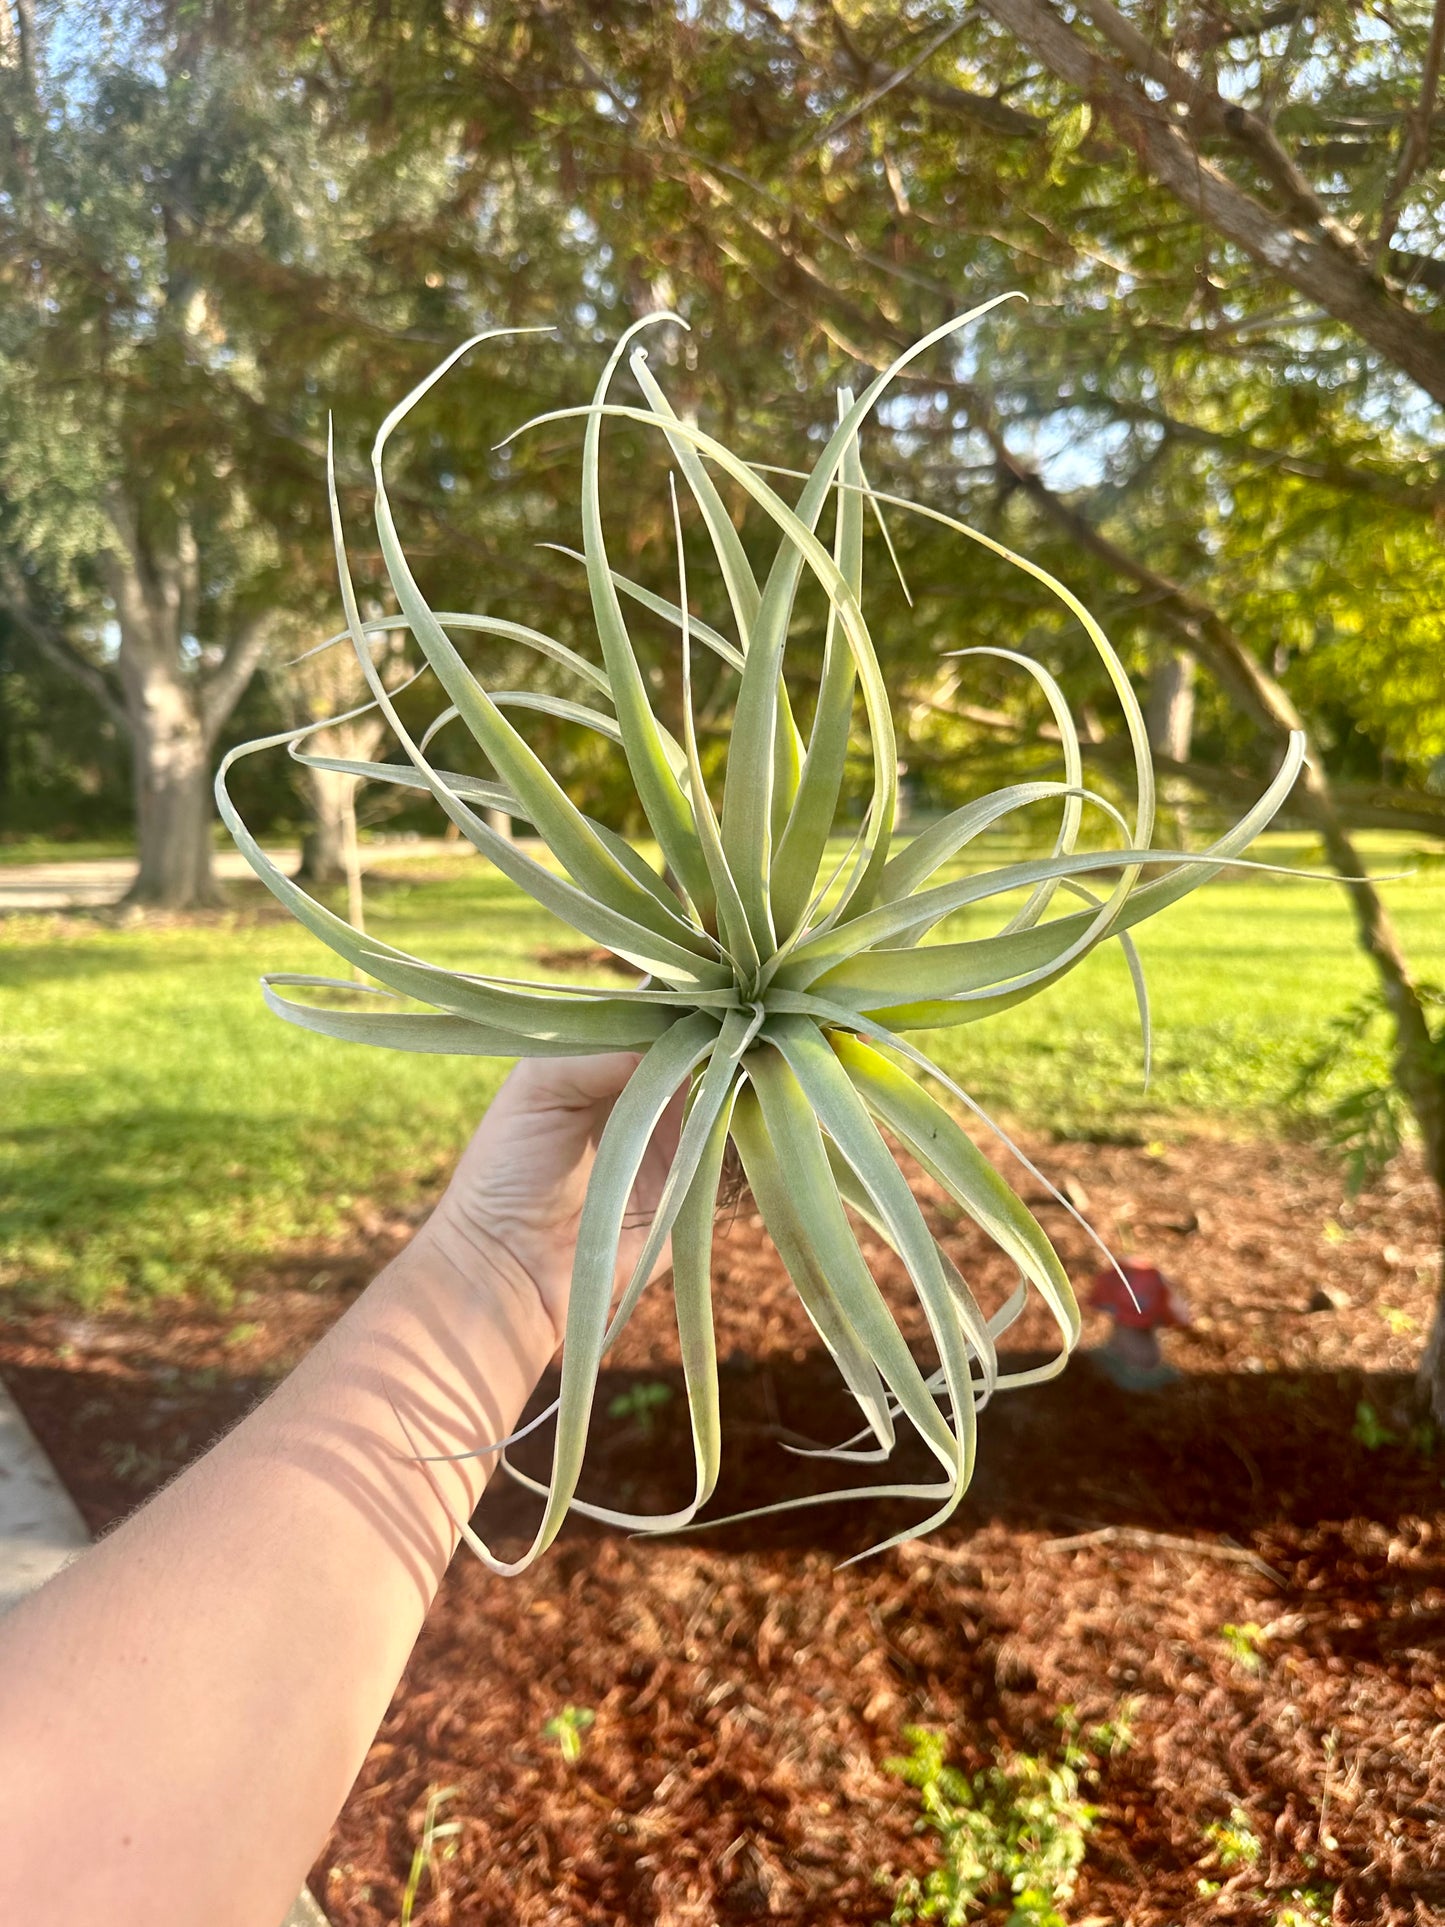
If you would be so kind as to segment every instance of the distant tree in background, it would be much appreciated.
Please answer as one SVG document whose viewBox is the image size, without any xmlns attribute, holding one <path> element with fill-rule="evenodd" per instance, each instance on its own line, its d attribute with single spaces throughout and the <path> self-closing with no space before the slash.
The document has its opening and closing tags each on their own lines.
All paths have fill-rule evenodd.
<svg viewBox="0 0 1445 1927">
<path fill-rule="evenodd" d="M 273 45 L 231 30 L 230 9 L 188 5 L 0 7 L 0 600 L 15 648 L 76 680 L 130 749 L 140 865 L 133 900 L 175 907 L 212 900 L 210 783 L 218 744 L 274 633 L 330 609 L 335 587 L 323 486 L 326 409 L 339 401 L 356 427 L 374 419 L 373 394 L 392 394 L 487 310 L 511 305 L 511 265 L 486 253 L 486 211 L 467 205 L 448 154 L 375 146 L 299 86 Z M 468 228 L 468 269 L 492 274 L 483 296 L 436 269 L 460 223 Z M 365 472 L 350 461 L 343 477 L 352 486 Z"/>
<path fill-rule="evenodd" d="M 369 691 L 351 646 L 315 651 L 315 640 L 289 624 L 294 653 L 285 659 L 279 649 L 267 669 L 286 728 L 347 716 L 307 738 L 303 748 L 319 757 L 374 762 L 383 750 L 388 726 L 379 711 L 351 716 L 369 703 Z M 313 886 L 345 882 L 354 889 L 357 860 L 357 778 L 353 774 L 304 765 L 302 777 L 309 804 L 309 823 L 303 839 L 301 873 Z M 404 635 L 397 633 L 373 653 L 385 685 L 396 691 L 411 665 Z"/>
<path fill-rule="evenodd" d="M 1445 149 L 1425 96 L 1435 88 L 1440 15 L 1419 3 L 1394 10 L 1389 30 L 1347 5 L 1277 9 L 1256 22 L 1150 13 L 1154 64 L 1183 63 L 1169 84 L 1209 102 L 1159 111 L 1195 142 L 1197 167 L 1239 177 L 1259 201 L 1259 245 L 1279 251 L 1303 214 L 1255 164 L 1290 140 L 1322 182 L 1326 240 L 1389 218 L 1370 337 L 1292 288 L 1149 169 L 1147 152 L 1078 91 L 986 12 L 831 6 L 657 8 L 515 4 L 485 13 L 435 0 L 325 10 L 281 0 L 245 10 L 283 43 L 299 77 L 373 139 L 439 140 L 491 195 L 569 203 L 570 246 L 590 256 L 586 304 L 553 312 L 580 329 L 680 302 L 695 331 L 667 376 L 685 404 L 755 419 L 761 432 L 799 433 L 817 424 L 793 394 L 877 361 L 973 293 L 1020 285 L 1036 306 L 997 318 L 983 348 L 913 375 L 876 458 L 880 474 L 1039 541 L 1100 585 L 1143 669 L 1173 676 L 1187 618 L 1158 585 L 1199 590 L 1311 720 L 1352 822 L 1438 830 L 1445 808 L 1422 781 L 1445 747 L 1445 698 L 1433 681 L 1445 487 L 1432 404 L 1405 367 L 1429 361 L 1444 277 L 1430 268 L 1441 175 L 1413 154 L 1423 112 L 1429 148 Z M 1198 782 L 1228 791 L 1257 732 L 1224 690 L 1197 685 Z M 928 531 L 906 533 L 919 589 L 959 628 L 960 583 L 939 578 Z M 989 593 L 1009 578 L 981 564 L 966 599 L 1023 635 L 1045 608 Z M 1149 574 L 1122 578 L 1114 551 L 1082 554 L 1074 511 Z M 517 260 L 529 283 L 553 274 L 544 245 L 529 235 Z M 1100 87 L 1128 64 L 1103 37 L 1093 53 Z M 1259 91 L 1284 133 L 1261 134 L 1255 107 L 1224 112 Z M 1399 365 L 1377 350 L 1373 336 L 1402 345 Z"/>
<path fill-rule="evenodd" d="M 0 446 L 9 513 L 1 582 L 11 623 L 52 664 L 79 678 L 130 742 L 141 861 L 136 900 L 182 906 L 211 898 L 209 778 L 211 749 L 265 648 L 268 608 L 257 587 L 279 558 L 255 516 L 227 445 L 220 391 L 245 384 L 209 286 L 187 246 L 202 233 L 224 240 L 248 217 L 261 191 L 263 131 L 222 77 L 193 72 L 183 44 L 150 68 L 86 48 L 55 57 L 31 9 L 20 12 L 4 79 L 10 119 L 5 158 L 4 396 Z"/>
</svg>

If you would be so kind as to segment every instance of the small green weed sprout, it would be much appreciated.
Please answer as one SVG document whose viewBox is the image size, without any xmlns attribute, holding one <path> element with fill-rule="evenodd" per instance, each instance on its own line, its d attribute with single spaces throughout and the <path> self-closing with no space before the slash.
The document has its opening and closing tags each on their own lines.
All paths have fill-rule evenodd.
<svg viewBox="0 0 1445 1927">
<path fill-rule="evenodd" d="M 1259 1624 L 1251 1621 L 1240 1624 L 1226 1623 L 1220 1627 L 1220 1636 L 1234 1661 L 1244 1671 L 1251 1674 L 1260 1674 L 1264 1669 L 1263 1649 L 1267 1636 Z"/>
<path fill-rule="evenodd" d="M 904 1729 L 909 1754 L 885 1760 L 884 1769 L 917 1790 L 922 1810 L 917 1829 L 938 1834 L 944 1862 L 924 1877 L 904 1876 L 896 1892 L 890 1927 L 911 1927 L 914 1922 L 937 1921 L 960 1927 L 994 1900 L 1012 1898 L 1011 1927 L 1065 1927 L 1058 1907 L 1071 1896 L 1096 1810 L 1080 1797 L 1078 1766 L 1023 1754 L 997 1755 L 994 1764 L 971 1776 L 947 1764 L 945 1737 L 935 1729 L 914 1725 Z"/>
<path fill-rule="evenodd" d="M 1138 1696 L 1129 1696 L 1120 1702 L 1111 1718 L 1085 1727 L 1072 1706 L 1063 1707 L 1055 1719 L 1065 1739 L 1063 1758 L 1066 1764 L 1080 1770 L 1086 1778 L 1092 1773 L 1092 1760 L 1103 1758 L 1117 1759 L 1131 1750 L 1135 1740 L 1135 1722 L 1141 1702 Z"/>
<path fill-rule="evenodd" d="M 1407 1102 L 1389 1075 L 1378 1075 L 1350 1087 L 1327 1103 L 1324 1114 L 1331 1142 L 1345 1157 L 1350 1192 L 1356 1194 L 1384 1170 L 1411 1135 L 1412 1125 Z M 1334 1020 L 1325 1046 L 1301 1068 L 1289 1095 L 1297 1103 L 1307 1102 L 1329 1091 L 1350 1068 L 1367 1063 L 1375 1032 L 1392 1026 L 1392 1014 L 1383 992 L 1374 988 Z M 1437 1065 L 1445 1065 L 1445 990 L 1435 984 L 1420 984 L 1419 996 L 1432 1028 L 1431 1053 Z"/>
<path fill-rule="evenodd" d="M 457 1795 L 458 1789 L 453 1787 L 432 1788 L 428 1796 L 421 1836 L 415 1849 L 402 1901 L 399 1927 L 411 1927 L 423 1875 L 429 1874 L 434 1888 L 438 1886 L 440 1862 L 452 1859 L 456 1851 L 456 1836 L 460 1834 L 462 1823 L 458 1820 L 440 1822 L 439 1817 L 442 1806 Z M 446 1842 L 438 1853 L 438 1842 Z"/>
<path fill-rule="evenodd" d="M 1359 1401 L 1351 1434 L 1356 1442 L 1371 1451 L 1392 1447 L 1403 1447 L 1426 1459 L 1434 1458 L 1439 1446 L 1439 1433 L 1429 1419 L 1414 1423 L 1404 1435 L 1386 1427 L 1372 1405 L 1366 1401 Z"/>
<path fill-rule="evenodd" d="M 1120 1758 L 1131 1750 L 1136 1739 L 1135 1722 L 1142 1701 L 1138 1696 L 1128 1696 L 1121 1702 L 1111 1719 L 1099 1723 L 1090 1728 L 1086 1736 L 1091 1751 L 1098 1755 L 1112 1759 Z"/>
<path fill-rule="evenodd" d="M 169 1461 L 163 1453 L 137 1445 L 132 1441 L 106 1442 L 102 1448 L 102 1456 L 117 1480 L 125 1484 L 138 1488 L 147 1488 L 157 1484 L 168 1469 Z"/>
<path fill-rule="evenodd" d="M 630 1420 L 641 1438 L 651 1438 L 655 1429 L 655 1413 L 672 1400 L 672 1388 L 663 1381 L 640 1382 L 613 1398 L 608 1405 L 608 1416 L 621 1420 Z"/>
<path fill-rule="evenodd" d="M 1400 1443 L 1399 1435 L 1386 1427 L 1371 1404 L 1363 1400 L 1357 1404 L 1352 1434 L 1357 1443 L 1372 1451 Z"/>
<path fill-rule="evenodd" d="M 1220 1867 L 1231 1873 L 1256 1865 L 1261 1856 L 1262 1846 L 1248 1815 L 1242 1808 L 1234 1806 L 1227 1821 L 1213 1823 L 1204 1829 L 1205 1838 L 1210 1842 Z"/>
<path fill-rule="evenodd" d="M 1275 1915 L 1273 1927 L 1329 1927 L 1333 1908 L 1333 1890 L 1325 1887 L 1299 1887 L 1290 1890 L 1285 1899 L 1285 1903 Z"/>
<path fill-rule="evenodd" d="M 547 1720 L 542 1729 L 544 1737 L 556 1742 L 565 1762 L 570 1765 L 576 1765 L 582 1757 L 583 1747 L 582 1735 L 595 1721 L 595 1713 L 590 1709 L 569 1704 Z"/>
</svg>

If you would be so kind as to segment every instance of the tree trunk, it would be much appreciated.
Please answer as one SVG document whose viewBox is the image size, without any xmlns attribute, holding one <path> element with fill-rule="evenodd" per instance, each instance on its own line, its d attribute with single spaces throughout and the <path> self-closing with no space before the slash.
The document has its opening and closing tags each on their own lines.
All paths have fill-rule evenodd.
<svg viewBox="0 0 1445 1927">
<path fill-rule="evenodd" d="M 183 519 L 159 532 L 143 532 L 137 504 L 118 487 L 107 496 L 107 511 L 117 543 L 100 557 L 121 633 L 116 663 L 132 754 L 139 870 L 125 902 L 174 909 L 212 905 L 219 900 L 210 851 L 213 810 L 211 755 L 216 737 L 260 661 L 267 637 L 264 622 L 255 615 L 238 621 L 220 662 L 206 671 L 198 667 L 195 630 L 201 601 L 200 554 L 190 527 Z"/>
<path fill-rule="evenodd" d="M 355 779 L 339 772 L 308 768 L 306 772 L 306 790 L 310 807 L 310 825 L 303 836 L 300 876 L 311 887 L 325 887 L 348 880 L 348 846 L 355 841 Z"/>
<path fill-rule="evenodd" d="M 307 790 L 311 804 L 312 825 L 303 838 L 301 867 L 297 876 L 312 888 L 345 883 L 347 897 L 346 918 L 355 931 L 365 932 L 364 898 L 357 831 L 356 802 L 358 779 L 345 773 L 306 766 Z M 313 740 L 314 747 L 326 754 L 345 755 L 356 746 L 327 740 L 324 733 Z M 365 974 L 357 967 L 353 973 L 362 981 Z"/>
<path fill-rule="evenodd" d="M 132 904 L 175 909 L 215 904 L 219 897 L 212 866 L 211 827 L 213 812 L 208 738 L 189 686 L 175 667 L 150 655 L 121 664 L 131 732 L 139 869 L 125 901 Z"/>
<path fill-rule="evenodd" d="M 1150 744 L 1155 753 L 1178 763 L 1190 761 L 1195 704 L 1196 663 L 1193 656 L 1183 651 L 1175 651 L 1161 663 L 1151 681 L 1146 718 Z"/>
<path fill-rule="evenodd" d="M 143 541 L 135 504 L 118 489 L 107 503 L 119 546 L 102 558 L 121 633 L 117 664 L 131 746 L 139 868 L 125 903 L 172 909 L 207 906 L 218 900 L 211 855 L 210 737 L 196 674 L 184 651 L 193 631 L 199 592 L 197 550 L 189 529 L 182 523 L 163 545 Z"/>
<path fill-rule="evenodd" d="M 1151 681 L 1146 712 L 1146 725 L 1150 744 L 1155 755 L 1176 763 L 1188 764 L 1192 749 L 1197 666 L 1194 657 L 1186 651 L 1174 651 L 1160 663 Z M 1175 819 L 1181 839 L 1189 833 L 1190 793 L 1188 784 L 1166 774 L 1160 782 L 1160 796 Z"/>
<path fill-rule="evenodd" d="M 1441 1244 L 1440 1279 L 1432 1324 L 1417 1372 L 1416 1389 L 1418 1400 L 1438 1428 L 1445 1429 L 1445 1157 L 1436 1162 L 1434 1173 L 1441 1210 L 1439 1233 Z"/>
</svg>

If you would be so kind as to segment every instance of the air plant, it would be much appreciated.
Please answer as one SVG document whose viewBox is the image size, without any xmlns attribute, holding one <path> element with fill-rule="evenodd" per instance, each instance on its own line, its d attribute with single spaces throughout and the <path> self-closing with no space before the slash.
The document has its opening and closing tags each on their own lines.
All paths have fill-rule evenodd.
<svg viewBox="0 0 1445 1927">
<path fill-rule="evenodd" d="M 630 328 L 610 355 L 590 403 L 537 418 L 582 424 L 582 547 L 600 662 L 525 624 L 431 609 L 407 562 L 387 497 L 382 460 L 391 431 L 460 357 L 503 329 L 467 341 L 385 418 L 373 445 L 376 533 L 399 613 L 364 622 L 348 568 L 333 467 L 327 472 L 346 631 L 321 647 L 350 645 L 407 761 L 378 764 L 316 755 L 304 747 L 316 724 L 233 750 L 216 780 L 220 813 L 271 892 L 393 1006 L 358 1010 L 303 1000 L 287 992 L 359 988 L 343 979 L 285 974 L 262 979 L 267 1003 L 284 1019 L 325 1036 L 395 1049 L 504 1057 L 633 1051 L 642 1055 L 602 1134 L 584 1204 L 567 1321 L 550 1481 L 513 1474 L 545 1497 L 542 1520 L 524 1557 L 502 1562 L 469 1528 L 467 1541 L 494 1571 L 519 1572 L 553 1541 L 569 1509 L 635 1531 L 687 1527 L 715 1490 L 722 1448 L 709 1270 L 717 1194 L 729 1140 L 803 1304 L 861 1411 L 864 1430 L 820 1456 L 855 1464 L 886 1461 L 903 1418 L 937 1460 L 938 1476 L 788 1502 L 885 1495 L 922 1502 L 930 1515 L 886 1545 L 940 1525 L 956 1509 L 974 1470 L 977 1411 L 997 1389 L 1041 1381 L 1062 1370 L 1080 1327 L 1067 1275 L 1042 1228 L 928 1084 L 984 1116 L 913 1041 L 920 1030 L 976 1022 L 1045 989 L 1107 939 L 1119 939 L 1140 982 L 1127 932 L 1235 859 L 1284 802 L 1304 753 L 1296 740 L 1268 791 L 1231 831 L 1197 854 L 1152 851 L 1155 791 L 1144 719 L 1119 658 L 1089 611 L 1048 572 L 943 512 L 870 489 L 860 458 L 859 433 L 900 370 L 999 304 L 992 300 L 928 334 L 855 397 L 842 390 L 836 427 L 792 503 L 753 465 L 674 412 L 635 338 L 662 314 Z M 1019 568 L 1057 597 L 1083 627 L 1114 686 L 1133 748 L 1138 791 L 1132 821 L 1085 783 L 1079 739 L 1058 683 L 1034 660 L 997 647 L 959 653 L 1003 658 L 1036 682 L 1060 732 L 1064 780 L 1017 782 L 953 811 L 909 840 L 895 839 L 898 767 L 889 696 L 862 604 L 863 527 L 867 505 L 925 516 Z M 238 817 L 224 781 L 237 756 L 284 744 L 300 762 L 430 793 L 463 835 L 536 902 L 638 970 L 634 988 L 531 982 L 438 967 L 351 927 L 275 868 Z M 634 1309 L 670 1237 L 672 1288 L 695 1455 L 694 1496 L 672 1513 L 640 1516 L 576 1498 L 601 1358 Z M 670 478 L 679 583 L 675 602 L 614 571 L 607 551 L 598 474 L 605 421 L 637 423 L 661 436 L 706 532 L 732 619 L 730 635 L 692 614 L 675 482 Z M 592 730 L 621 750 L 666 873 L 577 806 L 507 715 L 534 709 Z M 881 1130 L 886 1129 L 1019 1269 L 1019 1289 L 989 1317 L 933 1234 Z M 614 1275 L 626 1207 L 642 1157 L 670 1098 L 690 1086 L 680 1140 L 643 1250 L 614 1308 Z M 699 645 L 719 657 L 736 681 L 720 802 L 705 783 L 692 706 L 692 658 Z M 863 1257 L 849 1209 L 896 1251 L 921 1302 L 939 1362 L 931 1376 L 916 1362 Z M 580 697 L 488 688 L 457 650 L 459 632 L 525 648 L 568 671 Z M 419 740 L 407 729 L 372 651 L 397 630 L 409 632 L 447 701 Z M 960 876 L 946 870 L 981 833 L 1036 805 L 1059 810 L 1052 854 Z M 682 741 L 658 720 L 628 627 L 625 604 L 641 605 L 676 631 Z M 821 672 L 809 727 L 799 728 L 786 647 L 805 570 L 827 597 Z M 1033 1286 L 1058 1326 L 1058 1354 L 1041 1368 L 1000 1372 L 996 1346 Z M 872 772 L 862 822 L 835 861 L 845 765 L 861 708 Z M 714 478 L 723 478 L 770 522 L 778 543 L 766 573 L 756 574 Z M 491 766 L 495 781 L 435 768 L 427 753 L 437 730 L 460 719 Z M 1021 892 L 1027 897 L 991 935 L 926 942 L 946 917 Z M 484 809 L 526 820 L 556 860 L 552 868 L 489 825 Z M 1077 847 L 1086 807 L 1108 820 L 1115 847 Z M 610 399 L 624 358 L 643 395 L 637 404 Z M 831 547 L 817 532 L 831 506 Z M 1056 910 L 1061 890 L 1082 907 Z"/>
</svg>

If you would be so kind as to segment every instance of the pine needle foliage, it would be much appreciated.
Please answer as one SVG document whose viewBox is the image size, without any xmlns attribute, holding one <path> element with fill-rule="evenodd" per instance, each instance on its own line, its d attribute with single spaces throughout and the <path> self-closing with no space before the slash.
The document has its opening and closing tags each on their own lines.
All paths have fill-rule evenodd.
<svg viewBox="0 0 1445 1927">
<path fill-rule="evenodd" d="M 377 763 L 321 756 L 306 746 L 317 724 L 235 749 L 217 774 L 218 807 L 238 845 L 275 897 L 368 982 L 363 1009 L 290 994 L 358 988 L 342 979 L 282 974 L 262 979 L 268 1005 L 285 1020 L 329 1037 L 394 1049 L 507 1057 L 633 1051 L 641 1057 L 601 1136 L 578 1237 L 549 1482 L 509 1470 L 545 1498 L 534 1541 L 520 1560 L 502 1561 L 469 1529 L 468 1542 L 493 1570 L 519 1572 L 552 1542 L 569 1510 L 634 1531 L 688 1526 L 716 1488 L 722 1443 L 709 1279 L 716 1197 L 729 1140 L 808 1314 L 858 1405 L 865 1429 L 820 1457 L 861 1465 L 888 1460 L 902 1419 L 938 1462 L 936 1478 L 818 1494 L 795 1504 L 884 1495 L 919 1501 L 928 1515 L 899 1539 L 939 1526 L 956 1509 L 974 1470 L 977 1411 L 1000 1388 L 1041 1381 L 1062 1370 L 1080 1329 L 1075 1296 L 1046 1234 L 929 1084 L 968 1107 L 970 1100 L 914 1043 L 916 1032 L 978 1021 L 1046 988 L 1107 939 L 1120 940 L 1141 983 L 1127 932 L 1237 858 L 1286 798 L 1303 752 L 1297 742 L 1265 795 L 1227 835 L 1195 854 L 1152 851 L 1155 791 L 1144 719 L 1119 658 L 1091 614 L 1048 572 L 946 514 L 868 488 L 858 437 L 900 371 L 1010 297 L 1000 296 L 934 330 L 861 391 L 839 393 L 837 424 L 795 497 L 671 407 L 637 335 L 673 315 L 650 315 L 616 343 L 589 403 L 537 418 L 580 424 L 582 549 L 599 653 L 595 661 L 524 623 L 431 609 L 407 559 L 388 502 L 382 460 L 392 430 L 468 350 L 510 330 L 479 335 L 456 350 L 384 420 L 373 446 L 376 533 L 399 613 L 364 622 L 348 565 L 333 464 L 328 479 L 346 631 L 321 646 L 350 646 L 406 761 Z M 894 838 L 899 768 L 889 694 L 863 606 L 864 510 L 891 506 L 943 525 L 1041 582 L 1080 623 L 1113 683 L 1133 748 L 1137 791 L 1132 821 L 1086 784 L 1079 737 L 1061 689 L 1032 658 L 1009 656 L 1042 690 L 1061 736 L 1063 780 L 1018 782 L 958 809 L 910 839 Z M 634 988 L 530 982 L 441 968 L 350 926 L 272 865 L 231 804 L 225 781 L 238 756 L 285 746 L 300 762 L 429 793 L 464 837 L 539 904 L 638 970 Z M 634 1309 L 670 1237 L 673 1294 L 694 1445 L 694 1496 L 673 1513 L 641 1516 L 576 1498 L 602 1356 Z M 708 538 L 730 617 L 730 635 L 692 615 L 676 483 L 670 475 L 680 583 L 672 602 L 614 570 L 606 544 L 600 475 L 603 426 L 616 419 L 658 436 Z M 623 838 L 581 811 L 509 717 L 525 708 L 593 730 L 620 754 L 667 869 L 662 876 Z M 990 1317 L 933 1235 L 883 1133 L 886 1129 L 1018 1267 L 1019 1289 Z M 644 1152 L 670 1098 L 689 1084 L 682 1134 L 648 1239 L 614 1307 L 614 1276 L 625 1210 Z M 850 1209 L 896 1251 L 918 1295 L 939 1361 L 930 1376 L 914 1358 L 862 1255 Z M 700 646 L 723 660 L 734 690 L 720 798 L 705 783 L 694 719 L 691 660 Z M 458 652 L 458 633 L 523 647 L 571 674 L 578 696 L 488 688 Z M 984 831 L 1041 806 L 1059 814 L 1052 854 L 958 876 L 955 862 Z M 644 607 L 676 631 L 681 741 L 660 721 L 628 625 L 628 605 Z M 807 733 L 796 719 L 786 652 L 805 578 L 822 589 L 827 609 L 820 678 Z M 406 631 L 445 700 L 428 730 L 413 736 L 376 661 L 379 643 Z M 1057 1325 L 1058 1354 L 1044 1367 L 1001 1373 L 996 1346 L 1033 1287 Z M 494 772 L 486 781 L 435 767 L 426 753 L 438 729 L 460 720 Z M 836 861 L 846 758 L 865 732 L 871 773 L 862 820 Z M 777 541 L 769 568 L 756 573 L 718 486 L 721 480 L 763 516 Z M 1025 892 L 1024 901 L 988 936 L 928 942 L 944 918 Z M 492 827 L 488 810 L 529 822 L 555 861 L 545 863 Z M 1079 848 L 1086 808 L 1104 822 L 1109 847 Z M 642 401 L 612 400 L 624 360 Z"/>
</svg>

